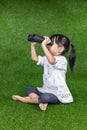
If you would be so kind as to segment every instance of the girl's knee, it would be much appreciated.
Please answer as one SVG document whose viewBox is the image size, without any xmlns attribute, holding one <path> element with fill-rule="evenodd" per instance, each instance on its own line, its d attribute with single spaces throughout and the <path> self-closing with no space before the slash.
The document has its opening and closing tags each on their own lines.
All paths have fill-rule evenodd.
<svg viewBox="0 0 87 130">
<path fill-rule="evenodd" d="M 26 91 L 26 95 L 28 96 L 30 94 L 31 90 L 31 88 L 27 88 Z"/>
<path fill-rule="evenodd" d="M 26 89 L 26 95 L 28 96 L 32 93 L 34 93 L 34 90 L 35 88 L 30 87 Z"/>
</svg>

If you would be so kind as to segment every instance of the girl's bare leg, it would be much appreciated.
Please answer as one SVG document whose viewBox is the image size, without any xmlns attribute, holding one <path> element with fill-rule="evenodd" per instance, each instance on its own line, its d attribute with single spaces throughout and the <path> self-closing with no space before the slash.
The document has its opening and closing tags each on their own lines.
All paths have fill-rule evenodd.
<svg viewBox="0 0 87 130">
<path fill-rule="evenodd" d="M 18 95 L 13 95 L 12 98 L 13 100 L 17 100 L 22 102 L 25 103 L 32 103 L 39 104 L 38 99 L 38 97 L 32 98 L 28 96 L 26 97 L 22 97 Z"/>
</svg>

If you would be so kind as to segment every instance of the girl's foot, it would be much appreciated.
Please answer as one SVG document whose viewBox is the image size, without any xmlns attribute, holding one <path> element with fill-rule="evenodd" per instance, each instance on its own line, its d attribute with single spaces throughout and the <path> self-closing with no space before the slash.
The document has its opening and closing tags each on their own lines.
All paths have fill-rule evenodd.
<svg viewBox="0 0 87 130">
<path fill-rule="evenodd" d="M 45 111 L 47 108 L 48 104 L 45 104 L 41 103 L 40 102 L 39 107 L 42 111 Z"/>
<path fill-rule="evenodd" d="M 20 100 L 21 98 L 21 96 L 17 95 L 13 95 L 12 98 L 14 100 Z"/>
</svg>

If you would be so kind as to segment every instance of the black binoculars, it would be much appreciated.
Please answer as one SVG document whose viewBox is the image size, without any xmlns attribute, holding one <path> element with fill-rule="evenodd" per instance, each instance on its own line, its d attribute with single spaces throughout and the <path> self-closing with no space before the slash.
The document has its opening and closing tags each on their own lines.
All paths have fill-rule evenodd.
<svg viewBox="0 0 87 130">
<path fill-rule="evenodd" d="M 42 36 L 40 36 L 36 34 L 29 34 L 28 37 L 28 41 L 32 42 L 36 42 L 41 43 L 45 38 Z M 50 45 L 51 45 L 51 43 L 47 44 Z"/>
</svg>

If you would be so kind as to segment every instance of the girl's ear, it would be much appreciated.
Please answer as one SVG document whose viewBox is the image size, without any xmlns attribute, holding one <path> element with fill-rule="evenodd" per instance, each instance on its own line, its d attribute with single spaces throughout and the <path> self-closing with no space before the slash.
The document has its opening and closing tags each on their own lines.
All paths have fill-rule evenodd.
<svg viewBox="0 0 87 130">
<path fill-rule="evenodd" d="M 64 46 L 60 46 L 58 49 L 58 51 L 60 54 L 65 50 Z"/>
</svg>

